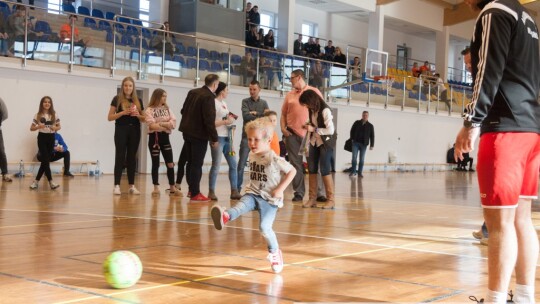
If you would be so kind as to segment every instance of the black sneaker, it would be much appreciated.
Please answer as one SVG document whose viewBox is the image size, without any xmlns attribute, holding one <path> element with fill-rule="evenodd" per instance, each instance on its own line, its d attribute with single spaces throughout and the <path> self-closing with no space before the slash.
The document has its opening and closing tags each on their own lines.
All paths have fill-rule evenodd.
<svg viewBox="0 0 540 304">
<path fill-rule="evenodd" d="M 320 196 L 316 198 L 316 201 L 319 202 L 327 202 L 327 198 L 324 196 Z"/>
<path fill-rule="evenodd" d="M 469 296 L 469 298 L 471 301 L 475 301 L 477 303 L 484 303 L 484 299 L 483 298 L 479 300 L 474 296 Z"/>
<path fill-rule="evenodd" d="M 295 194 L 292 200 L 293 201 L 303 201 L 303 197 L 297 194 Z"/>
<path fill-rule="evenodd" d="M 74 175 L 70 172 L 64 173 L 64 176 L 67 177 L 72 177 L 73 179 Z"/>
</svg>

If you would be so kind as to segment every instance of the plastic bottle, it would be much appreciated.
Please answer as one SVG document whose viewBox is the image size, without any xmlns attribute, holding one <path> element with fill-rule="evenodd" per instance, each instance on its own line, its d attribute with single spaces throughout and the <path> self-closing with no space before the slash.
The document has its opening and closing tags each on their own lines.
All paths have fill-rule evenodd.
<svg viewBox="0 0 540 304">
<path fill-rule="evenodd" d="M 100 173 L 101 175 L 100 168 L 100 163 L 98 159 L 96 162 L 95 170 L 94 171 L 94 175 L 98 177 L 99 177 Z"/>
<path fill-rule="evenodd" d="M 19 166 L 19 170 L 17 174 L 18 177 L 24 177 L 24 164 L 23 160 L 20 160 Z"/>
</svg>

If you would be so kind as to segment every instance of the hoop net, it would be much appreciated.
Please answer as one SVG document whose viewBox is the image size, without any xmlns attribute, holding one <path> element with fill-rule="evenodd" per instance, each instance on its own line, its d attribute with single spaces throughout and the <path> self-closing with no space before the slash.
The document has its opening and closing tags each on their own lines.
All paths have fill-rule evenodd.
<svg viewBox="0 0 540 304">
<path fill-rule="evenodd" d="M 386 88 L 389 93 L 391 92 L 393 83 L 394 83 L 395 79 L 393 76 L 374 76 L 374 81 L 382 84 L 386 84 Z"/>
</svg>

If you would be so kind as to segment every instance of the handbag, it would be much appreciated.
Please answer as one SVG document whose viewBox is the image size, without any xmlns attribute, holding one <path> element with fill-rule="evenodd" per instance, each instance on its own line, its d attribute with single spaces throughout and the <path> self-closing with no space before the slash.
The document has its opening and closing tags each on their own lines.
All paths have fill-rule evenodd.
<svg viewBox="0 0 540 304">
<path fill-rule="evenodd" d="M 344 146 L 344 150 L 351 152 L 352 152 L 352 139 L 348 138 L 350 139 L 347 139 Z"/>
</svg>

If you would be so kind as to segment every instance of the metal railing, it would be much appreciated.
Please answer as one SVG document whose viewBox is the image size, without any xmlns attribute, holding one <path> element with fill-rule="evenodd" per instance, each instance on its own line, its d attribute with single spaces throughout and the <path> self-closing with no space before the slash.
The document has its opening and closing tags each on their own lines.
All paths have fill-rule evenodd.
<svg viewBox="0 0 540 304">
<path fill-rule="evenodd" d="M 111 54 L 109 70 L 112 78 L 118 69 L 117 51 L 138 52 L 136 74 L 137 80 L 145 80 L 151 63 L 143 58 L 144 51 L 148 50 L 146 56 L 158 58 L 160 62 L 159 81 L 163 82 L 170 78 L 193 79 L 194 86 L 198 86 L 202 75 L 206 72 L 219 74 L 228 84 L 241 85 L 252 77 L 262 82 L 263 88 L 278 91 L 283 95 L 290 87 L 290 73 L 297 68 L 304 71 L 308 83 L 318 87 L 324 92 L 328 101 L 353 105 L 360 105 L 359 100 L 366 100 L 365 105 L 381 104 L 386 108 L 395 105 L 403 111 L 407 108 L 415 109 L 419 112 L 439 114 L 439 104 L 442 102 L 440 88 L 427 87 L 427 94 L 423 93 L 423 81 L 418 82 L 418 87 L 413 86 L 411 77 L 394 75 L 393 83 L 365 83 L 352 77 L 350 59 L 355 56 L 363 57 L 364 48 L 352 45 L 346 47 L 347 63 L 344 65 L 322 59 L 286 54 L 277 51 L 248 47 L 242 44 L 236 44 L 225 41 L 197 37 L 190 35 L 146 27 L 135 24 L 128 24 L 137 30 L 138 44 L 136 48 L 126 47 L 117 44 L 117 24 L 126 24 L 116 21 L 120 18 L 133 18 L 119 15 L 115 20 L 79 15 L 80 20 L 86 18 L 93 19 L 97 25 L 100 21 L 110 22 L 111 26 L 112 40 L 112 54 L 107 52 L 109 47 L 105 44 L 102 67 L 106 67 L 108 54 Z M 177 54 L 173 58 L 167 57 L 165 34 L 175 35 L 172 41 L 177 47 L 181 43 L 190 41 L 191 54 L 184 56 L 189 59 L 195 57 L 195 66 L 183 65 L 175 60 L 184 58 Z M 450 96 L 449 114 L 462 112 L 471 88 L 464 86 L 450 85 L 446 94 Z M 163 37 L 160 55 L 143 47 L 144 31 L 154 31 Z M 213 51 L 224 50 L 213 62 L 220 63 L 221 68 L 214 70 L 201 65 L 207 60 L 208 45 Z M 75 60 L 75 23 L 72 22 L 68 72 L 72 72 L 77 64 Z M 26 24 L 22 60 L 23 67 L 27 65 L 28 55 L 28 24 Z M 254 73 L 252 74 L 246 72 L 245 56 L 246 52 L 252 52 Z M 178 76 L 169 76 L 167 65 L 169 62 L 179 63 Z M 321 65 L 324 71 L 323 75 L 314 75 L 314 65 Z M 44 9 L 43 15 L 47 18 L 56 18 L 60 15 L 48 15 Z M 24 18 L 28 19 L 28 9 Z M 43 10 L 36 6 L 36 11 Z M 34 55 L 37 49 L 34 45 Z M 36 39 L 36 44 L 41 42 Z"/>
</svg>

